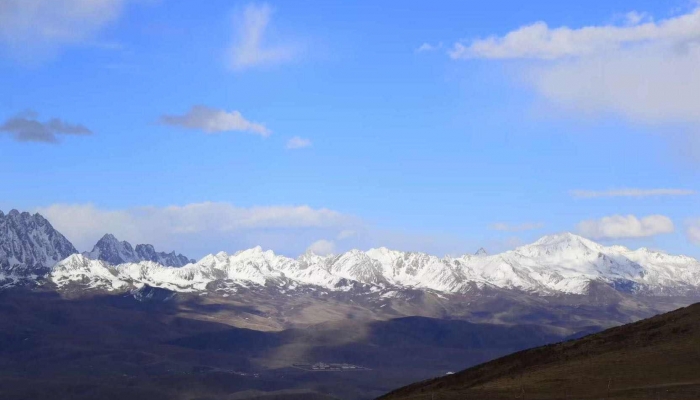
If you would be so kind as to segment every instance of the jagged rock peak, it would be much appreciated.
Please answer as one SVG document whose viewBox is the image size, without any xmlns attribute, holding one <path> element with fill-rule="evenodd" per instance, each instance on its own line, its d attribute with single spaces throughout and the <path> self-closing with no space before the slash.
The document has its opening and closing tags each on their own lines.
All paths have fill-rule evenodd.
<svg viewBox="0 0 700 400">
<path fill-rule="evenodd" d="M 474 255 L 479 256 L 487 256 L 488 254 L 488 252 L 482 247 L 481 246 L 474 254 Z"/>
<path fill-rule="evenodd" d="M 149 244 L 139 244 L 134 248 L 128 241 L 119 241 L 113 234 L 105 234 L 96 244 L 90 252 L 84 252 L 83 255 L 88 258 L 97 260 L 101 260 L 113 265 L 128 263 L 137 263 L 141 261 L 152 261 L 167 266 L 180 267 L 196 261 L 188 258 L 181 254 L 160 252 L 157 252 L 153 246 Z"/>
<path fill-rule="evenodd" d="M 77 252 L 74 246 L 47 221 L 44 217 L 37 213 L 32 214 L 14 209 L 7 214 L 0 212 L 0 271 L 15 276 L 21 276 L 40 275 L 59 261 Z"/>
</svg>

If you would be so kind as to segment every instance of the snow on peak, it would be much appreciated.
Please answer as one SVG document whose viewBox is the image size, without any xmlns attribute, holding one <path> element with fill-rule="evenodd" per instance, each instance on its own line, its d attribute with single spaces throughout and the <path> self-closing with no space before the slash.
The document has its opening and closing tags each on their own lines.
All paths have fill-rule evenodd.
<svg viewBox="0 0 700 400">
<path fill-rule="evenodd" d="M 600 248 L 602 246 L 590 240 L 578 235 L 568 232 L 561 233 L 544 236 L 531 245 L 530 246 L 554 247 L 563 248 Z"/>
<path fill-rule="evenodd" d="M 80 254 L 73 254 L 52 267 L 49 277 L 57 286 L 62 287 L 78 282 L 90 288 L 109 290 L 109 291 L 128 287 L 128 283 L 118 277 L 117 271 L 111 267 L 108 263 L 98 260 L 92 260 Z"/>
<path fill-rule="evenodd" d="M 8 214 L 0 213 L 0 274 L 20 277 L 33 275 L 41 271 L 45 271 L 59 261 L 78 251 L 73 246 L 64 236 L 54 229 L 50 223 L 38 213 L 33 215 L 13 209 Z"/>
<path fill-rule="evenodd" d="M 601 245 L 583 237 L 567 232 L 558 234 L 545 236 L 531 244 L 519 247 L 514 251 L 520 254 L 530 257 L 548 257 L 574 258 L 581 255 L 596 254 L 603 251 L 604 247 Z"/>
<path fill-rule="evenodd" d="M 700 291 L 700 262 L 690 257 L 670 255 L 645 249 L 630 250 L 621 246 L 606 247 L 570 232 L 544 237 L 534 243 L 500 254 L 490 255 L 479 252 L 478 256 L 446 257 L 441 258 L 424 253 L 396 251 L 381 247 L 366 251 L 353 250 L 337 255 L 321 256 L 307 252 L 295 259 L 276 254 L 260 247 L 239 251 L 232 255 L 222 252 L 206 256 L 197 262 L 176 269 L 148 261 L 129 262 L 114 266 L 80 256 L 71 256 L 55 266 L 50 277 L 58 284 L 63 285 L 72 280 L 90 282 L 91 287 L 106 287 L 123 288 L 126 284 L 136 287 L 145 284 L 177 291 L 205 291 L 210 283 L 219 281 L 242 286 L 259 285 L 315 285 L 331 290 L 345 290 L 351 281 L 377 288 L 405 288 L 426 289 L 451 293 L 465 292 L 475 285 L 479 287 L 490 286 L 542 294 L 571 293 L 584 294 L 592 281 L 606 282 L 616 287 L 627 287 L 659 294 L 696 292 Z"/>
</svg>

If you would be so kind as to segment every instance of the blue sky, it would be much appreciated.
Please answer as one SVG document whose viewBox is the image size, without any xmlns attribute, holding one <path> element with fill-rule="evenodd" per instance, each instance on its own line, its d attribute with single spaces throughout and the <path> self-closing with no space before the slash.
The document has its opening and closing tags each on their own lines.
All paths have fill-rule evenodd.
<svg viewBox="0 0 700 400">
<path fill-rule="evenodd" d="M 442 254 L 469 253 L 482 246 L 492 251 L 505 250 L 553 232 L 574 231 L 604 243 L 646 246 L 700 257 L 700 210 L 697 191 L 700 180 L 700 69 L 700 11 L 689 1 L 589 1 L 566 4 L 540 1 L 438 2 L 277 2 L 99 0 L 88 6 L 75 0 L 58 3 L 37 0 L 38 9 L 18 0 L 6 0 L 0 15 L 0 149 L 0 209 L 40 210 L 83 251 L 108 231 L 131 242 L 146 242 L 198 256 L 219 250 L 232 251 L 258 244 L 292 256 L 310 248 L 321 253 L 380 246 Z M 598 192 L 583 196 L 571 193 L 578 190 Z"/>
</svg>

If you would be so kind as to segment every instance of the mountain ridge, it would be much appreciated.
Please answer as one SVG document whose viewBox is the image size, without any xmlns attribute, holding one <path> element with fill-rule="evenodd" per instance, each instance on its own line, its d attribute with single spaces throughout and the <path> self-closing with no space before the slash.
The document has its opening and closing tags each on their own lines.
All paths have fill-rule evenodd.
<svg viewBox="0 0 700 400">
<path fill-rule="evenodd" d="M 380 247 L 363 251 L 355 249 L 342 253 L 323 256 L 308 252 L 296 258 L 282 256 L 258 246 L 231 254 L 224 252 L 208 255 L 196 261 L 180 254 L 158 252 L 150 245 L 134 246 L 109 234 L 104 235 L 90 252 L 78 254 L 74 247 L 39 214 L 30 215 L 13 210 L 6 216 L 1 213 L 0 272 L 5 274 L 1 285 L 11 285 L 14 281 L 6 277 L 10 270 L 19 270 L 39 281 L 44 277 L 60 288 L 68 286 L 110 291 L 131 289 L 146 285 L 184 292 L 205 292 L 211 284 L 226 292 L 234 292 L 240 288 L 273 286 L 285 291 L 303 287 L 340 292 L 360 289 L 374 293 L 395 290 L 426 290 L 449 294 L 466 294 L 476 289 L 489 288 L 512 290 L 539 295 L 584 295 L 594 282 L 604 283 L 618 291 L 635 294 L 684 296 L 700 294 L 700 261 L 688 256 L 677 256 L 644 248 L 632 250 L 622 246 L 605 246 L 580 236 L 567 232 L 545 236 L 534 242 L 499 254 L 488 254 L 481 249 L 474 254 L 441 257 L 419 252 L 406 252 Z"/>
<path fill-rule="evenodd" d="M 180 267 L 196 261 L 174 251 L 170 253 L 160 252 L 155 251 L 154 245 L 146 244 L 137 244 L 134 248 L 128 241 L 120 241 L 113 235 L 108 233 L 103 236 L 94 246 L 90 252 L 82 252 L 84 256 L 91 259 L 104 261 L 114 265 L 144 261 L 151 261 L 162 265 L 174 267 Z"/>
<path fill-rule="evenodd" d="M 698 292 L 700 285 L 700 261 L 686 256 L 676 256 L 643 248 L 634 251 L 620 245 L 607 247 L 571 233 L 544 236 L 532 244 L 494 255 L 471 255 L 438 257 L 418 252 L 403 252 L 380 247 L 366 251 L 352 250 L 336 255 L 321 256 L 308 252 L 296 258 L 282 256 L 258 246 L 230 254 L 223 252 L 208 255 L 196 262 L 174 269 L 151 262 L 126 263 L 107 267 L 118 287 L 144 284 L 179 291 L 203 291 L 213 281 L 228 281 L 240 286 L 259 285 L 287 286 L 308 285 L 334 291 L 350 290 L 348 284 L 355 282 L 376 291 L 394 288 L 426 290 L 448 293 L 467 293 L 475 286 L 517 290 L 544 295 L 567 294 L 584 294 L 592 281 L 604 282 L 620 290 L 657 295 L 681 295 Z M 77 270 L 85 269 L 86 261 L 73 256 L 55 265 L 51 275 L 58 283 L 72 280 L 70 271 L 74 263 Z M 95 272 L 95 277 L 103 276 L 102 272 Z M 99 271 L 102 266 L 96 264 L 94 268 Z M 108 287 L 103 283 L 92 286 Z"/>
</svg>

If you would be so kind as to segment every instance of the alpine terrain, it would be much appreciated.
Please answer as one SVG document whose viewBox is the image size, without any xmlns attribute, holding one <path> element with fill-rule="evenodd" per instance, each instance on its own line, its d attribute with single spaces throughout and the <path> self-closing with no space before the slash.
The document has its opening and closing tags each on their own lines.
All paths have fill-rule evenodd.
<svg viewBox="0 0 700 400">
<path fill-rule="evenodd" d="M 12 285 L 22 281 L 39 279 L 48 273 L 50 268 L 60 261 L 77 252 L 71 243 L 62 235 L 53 228 L 49 222 L 39 214 L 31 215 L 25 212 L 21 213 L 16 210 L 11 210 L 7 215 L 0 211 L 0 287 Z"/>
<path fill-rule="evenodd" d="M 1 265 L 0 318 L 6 322 L 0 330 L 0 373 L 3 387 L 24 398 L 49 398 L 58 391 L 71 398 L 124 398 L 224 398 L 234 392 L 239 399 L 267 395 L 277 398 L 322 398 L 369 399 L 410 383 L 472 366 L 516 351 L 581 336 L 686 306 L 700 299 L 700 261 L 652 250 L 602 245 L 568 232 L 544 237 L 533 243 L 497 255 L 482 250 L 454 258 L 380 248 L 323 256 L 308 252 L 294 259 L 257 247 L 236 252 L 208 254 L 197 261 L 176 253 L 161 253 L 149 245 L 133 246 L 106 233 L 89 252 L 79 253 L 44 217 L 13 210 L 0 220 Z M 340 372 L 313 372 L 328 365 Z M 84 383 L 77 384 L 74 376 L 86 377 Z"/>
<path fill-rule="evenodd" d="M 149 244 L 139 244 L 134 247 L 129 243 L 125 241 L 120 241 L 110 234 L 105 234 L 95 245 L 91 251 L 82 253 L 85 257 L 90 259 L 101 260 L 113 265 L 138 262 L 143 261 L 151 261 L 165 266 L 176 267 L 180 267 L 190 263 L 194 263 L 196 260 L 190 259 L 181 254 L 176 254 L 174 251 L 170 253 L 156 252 L 153 246 Z"/>
<path fill-rule="evenodd" d="M 339 255 L 321 256 L 308 252 L 295 260 L 258 247 L 229 254 L 222 252 L 208 255 L 188 265 L 185 257 L 160 253 L 147 259 L 139 252 L 145 245 L 138 245 L 135 252 L 127 242 L 118 242 L 112 235 L 105 235 L 90 253 L 74 254 L 55 264 L 47 278 L 60 287 L 76 282 L 84 282 L 87 287 L 113 291 L 146 284 L 182 292 L 199 292 L 213 290 L 234 292 L 241 287 L 284 287 L 291 291 L 304 289 L 346 292 L 353 290 L 363 290 L 372 293 L 383 292 L 386 297 L 392 296 L 389 290 L 422 290 L 445 294 L 467 294 L 475 290 L 491 289 L 510 290 L 541 296 L 587 294 L 595 284 L 604 284 L 619 292 L 638 295 L 661 296 L 696 295 L 700 286 L 700 262 L 690 257 L 671 255 L 643 248 L 634 251 L 621 246 L 606 247 L 569 232 L 545 237 L 534 243 L 501 254 L 486 255 L 481 251 L 474 255 L 441 258 L 423 253 L 402 252 L 381 248 L 366 251 L 352 250 Z"/>
</svg>

